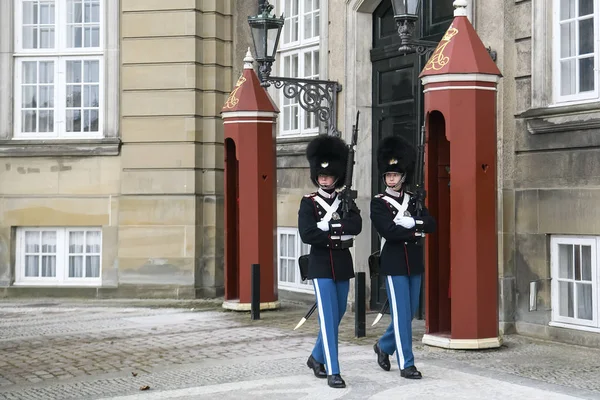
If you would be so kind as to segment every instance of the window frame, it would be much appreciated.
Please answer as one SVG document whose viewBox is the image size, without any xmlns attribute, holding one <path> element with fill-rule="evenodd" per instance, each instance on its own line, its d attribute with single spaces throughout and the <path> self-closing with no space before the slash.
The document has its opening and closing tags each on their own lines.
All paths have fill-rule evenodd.
<svg viewBox="0 0 600 400">
<path fill-rule="evenodd" d="M 298 1 L 298 40 L 291 42 L 285 43 L 285 24 L 281 34 L 280 45 L 277 51 L 277 59 L 281 61 L 276 63 L 276 69 L 280 77 L 292 77 L 285 73 L 285 58 L 297 55 L 298 59 L 298 76 L 293 78 L 306 79 L 322 79 L 323 74 L 322 59 L 324 52 L 323 45 L 321 39 L 323 35 L 323 19 L 325 16 L 323 10 L 326 5 L 326 0 L 320 0 L 318 12 L 314 10 L 309 13 L 304 12 L 304 0 L 278 0 L 277 5 L 279 9 L 285 11 L 286 9 L 285 5 L 287 1 Z M 286 99 L 282 90 L 279 94 L 279 102 L 282 114 L 278 126 L 277 137 L 282 138 L 307 137 L 319 135 L 320 123 L 315 112 L 311 117 L 314 127 L 306 129 L 305 124 L 308 112 L 303 109 L 297 99 Z M 304 15 L 316 13 L 319 15 L 319 35 L 306 39 L 303 38 L 304 26 Z M 313 53 L 310 59 L 314 61 L 314 52 L 318 52 L 319 56 L 319 66 L 317 72 L 308 78 L 304 75 L 304 58 L 306 53 Z M 298 110 L 298 129 L 285 129 L 284 109 L 289 108 L 293 109 L 296 106 Z M 287 24 L 290 17 L 284 15 Z M 314 24 L 315 18 L 313 14 L 312 19 L 314 28 Z"/>
<path fill-rule="evenodd" d="M 22 28 L 23 24 L 23 20 L 22 5 L 24 1 L 32 1 L 30 0 L 14 0 L 14 13 L 15 17 L 13 31 L 15 57 L 20 57 L 33 56 L 38 57 L 42 56 L 57 57 L 72 55 L 72 56 L 89 55 L 104 55 L 104 51 L 107 31 L 105 21 L 106 6 L 107 0 L 99 0 L 99 45 L 95 47 L 68 48 L 66 45 L 67 37 L 67 26 L 66 15 L 61 11 L 66 11 L 66 5 L 69 0 L 54 0 L 55 4 L 55 46 L 51 49 L 24 49 L 22 46 L 23 32 Z"/>
<path fill-rule="evenodd" d="M 600 101 L 600 14 L 600 7 L 596 5 L 592 14 L 593 21 L 594 25 L 593 29 L 594 33 L 594 70 L 595 74 L 594 79 L 594 91 L 573 94 L 564 96 L 560 94 L 561 87 L 560 54 L 561 46 L 560 23 L 560 4 L 561 0 L 553 0 L 551 4 L 552 9 L 551 24 L 552 28 L 551 53 L 552 82 L 551 87 L 552 93 L 550 106 L 560 106 L 578 104 Z M 579 17 L 577 16 L 569 20 L 579 21 Z M 536 57 L 532 57 L 532 62 L 535 66 Z M 575 47 L 580 45 L 578 40 Z M 576 3 L 576 9 L 578 9 L 578 3 Z M 580 30 L 577 25 L 576 30 Z M 575 85 L 579 86 L 578 81 Z M 577 60 L 579 56 L 575 56 Z"/>
<path fill-rule="evenodd" d="M 82 226 L 83 227 L 17 227 L 16 235 L 15 278 L 14 286 L 42 286 L 65 287 L 72 286 L 99 287 L 102 285 L 103 239 L 102 228 Z M 41 232 L 43 231 L 51 231 L 56 232 L 56 243 L 57 248 L 56 253 L 56 277 L 25 277 L 25 236 L 27 232 Z M 69 232 L 98 232 L 100 236 L 99 269 L 98 277 L 82 278 L 69 278 L 68 273 L 69 268 L 68 261 L 69 253 L 68 249 Z"/>
<path fill-rule="evenodd" d="M 105 22 L 106 0 L 99 0 L 99 45 L 95 47 L 67 48 L 68 29 L 66 15 L 68 0 L 55 0 L 55 24 L 54 47 L 50 49 L 23 49 L 23 0 L 14 0 L 15 20 L 13 29 L 14 47 L 14 75 L 13 138 L 27 140 L 68 139 L 100 139 L 104 137 L 104 115 L 106 108 L 106 100 L 104 95 L 106 83 L 104 51 L 107 31 Z M 80 61 L 95 60 L 99 62 L 99 85 L 98 132 L 66 132 L 66 62 L 74 60 Z M 23 122 L 21 98 L 22 70 L 21 66 L 24 61 L 54 61 L 54 132 L 21 132 Z"/>
<path fill-rule="evenodd" d="M 279 126 L 279 137 L 291 137 L 317 135 L 319 134 L 319 123 L 316 112 L 309 116 L 312 120 L 311 124 L 315 126 L 307 129 L 306 124 L 306 119 L 310 113 L 301 108 L 298 99 L 287 99 L 282 91 L 280 94 L 280 102 L 281 114 Z M 296 56 L 298 57 L 298 71 L 305 71 L 305 54 L 311 53 L 311 59 L 314 69 L 314 54 L 319 52 L 319 63 L 320 61 L 320 49 L 317 47 L 309 47 L 307 48 L 294 49 L 280 54 L 281 64 L 280 76 L 287 76 L 285 73 L 285 58 Z M 289 108 L 293 110 L 296 106 L 298 110 L 298 129 L 286 129 L 285 124 L 285 109 Z M 307 77 L 302 74 L 298 73 L 300 79 L 319 79 L 319 70 L 317 73 Z"/>
<path fill-rule="evenodd" d="M 24 57 L 15 58 L 15 87 L 14 94 L 15 104 L 14 135 L 15 139 L 33 140 L 56 139 L 99 139 L 103 137 L 104 121 L 104 108 L 105 100 L 104 95 L 105 85 L 102 81 L 104 74 L 104 67 L 103 58 L 99 56 L 91 56 L 79 57 L 70 55 L 63 57 Z M 99 91 L 98 95 L 99 99 L 98 116 L 98 132 L 66 132 L 66 79 L 59 76 L 66 77 L 66 63 L 69 61 L 88 61 L 94 60 L 99 62 L 99 80 L 98 85 Z M 40 132 L 34 133 L 21 131 L 23 121 L 21 112 L 22 110 L 22 93 L 21 89 L 22 77 L 22 63 L 29 61 L 54 61 L 54 132 Z M 57 120 L 56 113 L 61 113 L 65 117 L 61 120 Z M 85 108 L 81 105 L 80 109 Z M 81 82 L 82 85 L 86 82 Z M 81 116 L 83 119 L 83 112 Z M 83 102 L 83 96 L 81 100 Z"/>
<path fill-rule="evenodd" d="M 552 235 L 551 238 L 551 298 L 552 312 L 550 325 L 559 326 L 570 328 L 596 331 L 600 331 L 600 311 L 598 307 L 600 304 L 600 253 L 598 250 L 600 247 L 600 237 L 588 236 L 580 236 Z M 559 283 L 562 279 L 559 276 L 559 245 L 587 245 L 591 246 L 592 301 L 593 317 L 592 321 L 571 317 L 560 316 L 560 298 Z M 573 293 L 575 303 L 577 300 L 576 287 Z"/>
<path fill-rule="evenodd" d="M 302 242 L 297 228 L 283 227 L 277 227 L 277 278 L 278 288 L 280 289 L 302 293 L 314 293 L 312 281 L 307 279 L 306 283 L 302 283 L 299 272 L 298 259 L 299 255 L 306 254 L 310 251 L 310 246 L 303 243 Z M 281 235 L 285 235 L 294 236 L 294 272 L 295 282 L 291 282 L 282 280 L 280 275 L 281 267 Z M 303 245 L 307 246 L 306 253 L 301 254 Z"/>
<path fill-rule="evenodd" d="M 104 63 L 101 89 L 104 95 L 103 115 L 99 123 L 103 126 L 96 139 L 87 139 L 82 136 L 70 139 L 56 137 L 45 139 L 26 139 L 15 136 L 15 104 L 14 100 L 15 84 L 14 80 L 15 58 L 14 46 L 15 38 L 15 10 L 18 5 L 18 0 L 1 0 L 0 5 L 0 90 L 0 139 L 0 157 L 63 156 L 88 156 L 92 155 L 119 156 L 121 149 L 120 130 L 120 38 L 121 34 L 120 29 L 121 11 L 120 0 L 103 0 L 103 7 L 101 17 L 105 22 L 106 28 L 101 37 L 103 41 Z"/>
<path fill-rule="evenodd" d="M 298 16 L 298 40 L 285 43 L 285 23 L 281 34 L 280 45 L 277 52 L 304 47 L 318 46 L 320 45 L 321 31 L 321 27 L 319 22 L 319 35 L 304 39 L 302 36 L 304 24 L 304 17 L 307 13 L 304 12 L 304 4 L 305 0 L 278 0 L 279 9 L 283 11 L 286 9 L 285 5 L 287 1 L 298 1 L 299 6 L 298 7 L 299 11 Z M 318 9 L 319 19 L 320 20 L 322 15 L 321 11 L 323 7 L 324 0 L 320 0 L 320 8 Z M 286 24 L 290 18 L 290 17 L 284 14 Z M 315 13 L 314 9 L 311 13 Z"/>
</svg>

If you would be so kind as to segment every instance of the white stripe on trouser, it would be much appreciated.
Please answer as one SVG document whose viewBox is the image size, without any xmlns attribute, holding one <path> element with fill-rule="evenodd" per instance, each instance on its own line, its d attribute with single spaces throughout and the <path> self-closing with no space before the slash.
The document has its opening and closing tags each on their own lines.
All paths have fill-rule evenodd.
<svg viewBox="0 0 600 400">
<path fill-rule="evenodd" d="M 318 311 L 320 323 L 320 326 L 324 348 L 325 358 L 326 356 L 327 371 L 330 375 L 332 370 L 331 358 L 328 341 L 326 329 L 325 318 L 322 303 L 320 290 L 319 286 L 318 279 L 312 279 L 316 290 L 317 297 Z"/>
<path fill-rule="evenodd" d="M 400 335 L 399 322 L 399 317 L 397 307 L 397 302 L 396 298 L 395 289 L 393 282 L 392 276 L 388 276 L 388 284 L 391 298 L 390 301 L 391 308 L 393 313 L 394 333 L 396 344 L 397 353 L 399 357 L 400 369 L 404 369 L 405 360 L 402 348 L 402 344 Z"/>
</svg>

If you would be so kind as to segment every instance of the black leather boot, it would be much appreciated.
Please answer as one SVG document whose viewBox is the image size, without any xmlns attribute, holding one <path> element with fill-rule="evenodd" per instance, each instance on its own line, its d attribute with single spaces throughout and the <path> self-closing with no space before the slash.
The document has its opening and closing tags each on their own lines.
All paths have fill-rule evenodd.
<svg viewBox="0 0 600 400">
<path fill-rule="evenodd" d="M 390 364 L 389 355 L 383 352 L 380 348 L 378 344 L 378 342 L 376 342 L 373 347 L 374 351 L 377 355 L 377 362 L 378 364 L 382 369 L 386 371 L 390 371 L 391 366 Z"/>
<path fill-rule="evenodd" d="M 340 374 L 336 374 L 332 375 L 328 375 L 327 377 L 328 385 L 333 388 L 345 388 L 346 386 L 345 381 L 341 378 Z"/>
<path fill-rule="evenodd" d="M 307 366 L 313 370 L 314 374 L 317 378 L 326 378 L 327 376 L 324 365 L 315 360 L 313 356 L 311 354 L 307 361 Z"/>
<path fill-rule="evenodd" d="M 402 372 L 401 373 L 401 377 L 403 377 L 409 379 L 421 379 L 423 375 L 419 372 L 415 366 L 410 366 L 400 371 Z"/>
</svg>

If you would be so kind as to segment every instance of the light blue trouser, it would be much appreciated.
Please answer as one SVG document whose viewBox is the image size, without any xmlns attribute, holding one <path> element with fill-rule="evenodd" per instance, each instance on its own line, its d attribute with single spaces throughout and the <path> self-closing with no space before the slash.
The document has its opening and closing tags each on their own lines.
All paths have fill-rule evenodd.
<svg viewBox="0 0 600 400">
<path fill-rule="evenodd" d="M 328 375 L 340 374 L 338 359 L 338 327 L 346 310 L 349 287 L 349 280 L 341 281 L 334 281 L 333 279 L 319 278 L 315 278 L 313 283 L 317 300 L 320 330 L 312 355 L 317 362 L 324 364 Z"/>
<path fill-rule="evenodd" d="M 412 321 L 418 309 L 421 284 L 422 274 L 417 275 L 405 276 L 386 276 L 386 286 L 390 307 L 391 322 L 389 326 L 378 342 L 381 350 L 387 354 L 392 355 L 396 352 L 397 361 L 401 370 L 414 365 L 414 358 L 412 348 Z"/>
</svg>

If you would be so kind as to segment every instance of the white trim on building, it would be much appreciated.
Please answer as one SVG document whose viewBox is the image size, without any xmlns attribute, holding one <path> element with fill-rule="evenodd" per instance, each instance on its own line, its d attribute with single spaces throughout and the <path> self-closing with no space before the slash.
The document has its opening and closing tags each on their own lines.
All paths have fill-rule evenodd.
<svg viewBox="0 0 600 400">
<path fill-rule="evenodd" d="M 531 5 L 532 15 L 531 94 L 531 109 L 559 106 L 599 101 L 600 97 L 599 87 L 600 75 L 599 61 L 600 53 L 600 11 L 598 6 L 594 7 L 593 13 L 579 16 L 576 7 L 572 14 L 560 13 L 560 3 L 569 4 L 563 0 L 533 0 Z M 590 91 L 580 91 L 579 72 L 568 73 L 565 66 L 565 78 L 573 79 L 568 87 L 575 88 L 567 94 L 561 94 L 561 58 L 563 63 L 577 63 L 580 59 L 594 57 L 592 76 L 594 89 Z M 579 55 L 580 22 L 593 18 L 593 39 L 588 45 L 593 45 L 593 54 L 586 49 Z M 561 53 L 561 45 L 565 52 Z M 583 29 L 589 31 L 589 26 Z M 570 2 L 574 5 L 579 2 Z"/>
<path fill-rule="evenodd" d="M 15 286 L 101 286 L 102 268 L 102 230 L 97 227 L 18 227 L 16 238 L 16 261 Z"/>
<path fill-rule="evenodd" d="M 304 293 L 314 293 L 311 280 L 301 281 L 298 263 L 298 257 L 305 254 L 309 254 L 310 246 L 303 243 L 296 228 L 282 227 L 277 227 L 277 264 L 278 286 L 281 289 Z"/>
<path fill-rule="evenodd" d="M 600 71 L 599 51 L 600 45 L 600 11 L 597 2 L 595 7 L 593 1 L 575 1 L 553 0 L 553 9 L 552 28 L 553 96 L 555 104 L 570 103 L 592 100 L 598 100 Z"/>
<path fill-rule="evenodd" d="M 600 328 L 599 292 L 600 284 L 600 262 L 598 249 L 600 245 L 600 237 L 588 236 L 560 236 L 552 235 L 551 240 L 551 270 L 552 282 L 551 291 L 552 313 L 552 321 L 551 325 L 575 328 Z"/>
<path fill-rule="evenodd" d="M 285 17 L 285 24 L 281 35 L 277 58 L 279 61 L 276 66 L 277 75 L 285 77 L 312 79 L 320 79 L 322 70 L 320 56 L 323 52 L 321 36 L 323 28 L 321 10 L 328 8 L 326 0 L 279 0 L 277 5 Z M 314 135 L 319 133 L 318 117 L 313 113 L 308 113 L 300 107 L 297 98 L 287 99 L 282 90 L 279 90 L 277 96 L 281 113 L 278 136 L 287 137 Z"/>
<path fill-rule="evenodd" d="M 119 123 L 118 109 L 119 99 L 119 0 L 5 0 L 0 6 L 0 97 L 0 139 L 34 140 L 41 139 L 91 139 L 114 138 L 118 137 Z M 80 66 L 82 70 L 75 74 L 74 66 Z M 34 71 L 35 75 L 24 73 Z"/>
</svg>

